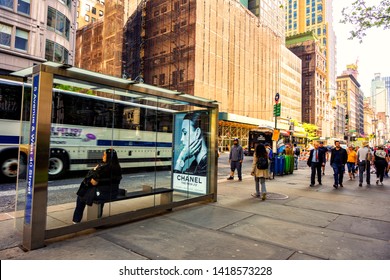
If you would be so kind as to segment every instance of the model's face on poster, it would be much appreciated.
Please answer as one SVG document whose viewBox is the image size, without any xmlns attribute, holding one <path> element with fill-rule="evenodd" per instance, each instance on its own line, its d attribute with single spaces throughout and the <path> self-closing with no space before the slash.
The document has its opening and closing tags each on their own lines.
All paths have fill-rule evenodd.
<svg viewBox="0 0 390 280">
<path fill-rule="evenodd" d="M 197 136 L 196 130 L 195 130 L 191 124 L 191 121 L 187 119 L 186 119 L 182 121 L 181 136 L 181 141 L 185 147 L 187 147 L 189 146 L 196 140 Z"/>
</svg>

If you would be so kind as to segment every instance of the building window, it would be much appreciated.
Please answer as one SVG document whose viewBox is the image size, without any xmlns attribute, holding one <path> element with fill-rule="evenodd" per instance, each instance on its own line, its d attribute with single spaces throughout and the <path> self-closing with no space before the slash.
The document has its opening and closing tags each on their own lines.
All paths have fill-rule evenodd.
<svg viewBox="0 0 390 280">
<path fill-rule="evenodd" d="M 68 50 L 59 44 L 56 43 L 50 40 L 46 40 L 45 57 L 48 61 L 50 61 L 62 63 L 68 63 L 68 58 L 69 54 Z"/>
<path fill-rule="evenodd" d="M 18 0 L 18 5 L 17 10 L 20 14 L 21 13 L 25 14 L 30 15 L 30 0 Z"/>
<path fill-rule="evenodd" d="M 96 15 L 97 9 L 96 11 L 96 7 L 92 7 L 92 13 Z"/>
<path fill-rule="evenodd" d="M 89 22 L 89 17 L 90 19 L 89 15 L 85 15 L 85 18 L 84 18 L 86 22 Z"/>
<path fill-rule="evenodd" d="M 70 25 L 70 21 L 69 20 L 65 15 L 60 12 L 49 6 L 48 8 L 47 25 L 47 26 L 49 30 L 53 30 L 61 35 L 65 37 L 69 40 Z"/>
<path fill-rule="evenodd" d="M 65 5 L 70 9 L 71 7 L 72 0 L 58 0 L 59 2 Z M 77 5 L 79 8 L 79 2 L 81 1 L 77 1 Z"/>
<path fill-rule="evenodd" d="M 152 79 L 152 83 L 153 85 L 157 85 L 158 78 L 157 75 L 153 75 Z"/>
<path fill-rule="evenodd" d="M 96 22 L 96 18 L 92 17 L 91 16 L 91 21 L 92 23 Z"/>
<path fill-rule="evenodd" d="M 0 6 L 5 7 L 11 9 L 13 9 L 13 0 L 0 0 Z"/>
<path fill-rule="evenodd" d="M 12 27 L 7 25 L 1 24 L 0 25 L 0 45 L 2 46 L 11 47 L 11 41 Z"/>
<path fill-rule="evenodd" d="M 28 32 L 17 28 L 16 30 L 15 43 L 15 48 L 20 50 L 27 51 L 28 43 L 28 38 L 29 34 Z"/>
<path fill-rule="evenodd" d="M 104 14 L 102 10 L 99 10 L 99 16 L 103 16 L 103 14 Z"/>
<path fill-rule="evenodd" d="M 89 4 L 85 4 L 85 11 L 89 12 L 91 9 L 90 5 Z"/>
<path fill-rule="evenodd" d="M 165 83 L 165 74 L 160 74 L 159 77 L 159 85 L 164 85 Z"/>
</svg>

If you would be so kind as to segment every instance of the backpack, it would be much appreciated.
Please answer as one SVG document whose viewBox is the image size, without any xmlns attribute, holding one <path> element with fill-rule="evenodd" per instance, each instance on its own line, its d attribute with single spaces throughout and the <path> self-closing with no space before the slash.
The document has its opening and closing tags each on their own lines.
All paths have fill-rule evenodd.
<svg viewBox="0 0 390 280">
<path fill-rule="evenodd" d="M 268 169 L 268 161 L 267 159 L 263 157 L 259 157 L 256 164 L 257 169 L 264 170 L 264 169 Z"/>
<path fill-rule="evenodd" d="M 300 151 L 299 147 L 296 147 L 295 150 L 295 155 L 300 156 Z"/>
</svg>

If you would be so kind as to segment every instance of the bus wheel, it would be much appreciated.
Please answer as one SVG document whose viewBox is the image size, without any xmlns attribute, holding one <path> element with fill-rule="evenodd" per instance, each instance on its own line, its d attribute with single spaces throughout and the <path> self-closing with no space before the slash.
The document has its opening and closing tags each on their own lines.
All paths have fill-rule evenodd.
<svg viewBox="0 0 390 280">
<path fill-rule="evenodd" d="M 0 178 L 11 181 L 11 180 L 15 180 L 17 176 L 18 160 L 18 156 L 17 152 L 12 152 L 1 155 L 0 162 L 0 170 L 1 168 L 0 174 Z"/>
<path fill-rule="evenodd" d="M 63 176 L 67 170 L 68 162 L 67 164 L 67 159 L 63 154 L 59 153 L 53 153 L 50 155 L 49 162 L 49 179 L 57 179 Z"/>
</svg>

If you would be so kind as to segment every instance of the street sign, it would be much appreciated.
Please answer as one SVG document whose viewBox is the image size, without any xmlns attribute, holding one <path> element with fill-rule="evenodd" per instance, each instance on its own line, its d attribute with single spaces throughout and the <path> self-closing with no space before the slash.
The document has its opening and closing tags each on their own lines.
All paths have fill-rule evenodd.
<svg viewBox="0 0 390 280">
<path fill-rule="evenodd" d="M 276 117 L 281 115 L 281 103 L 278 103 L 274 105 L 273 113 Z"/>
</svg>

